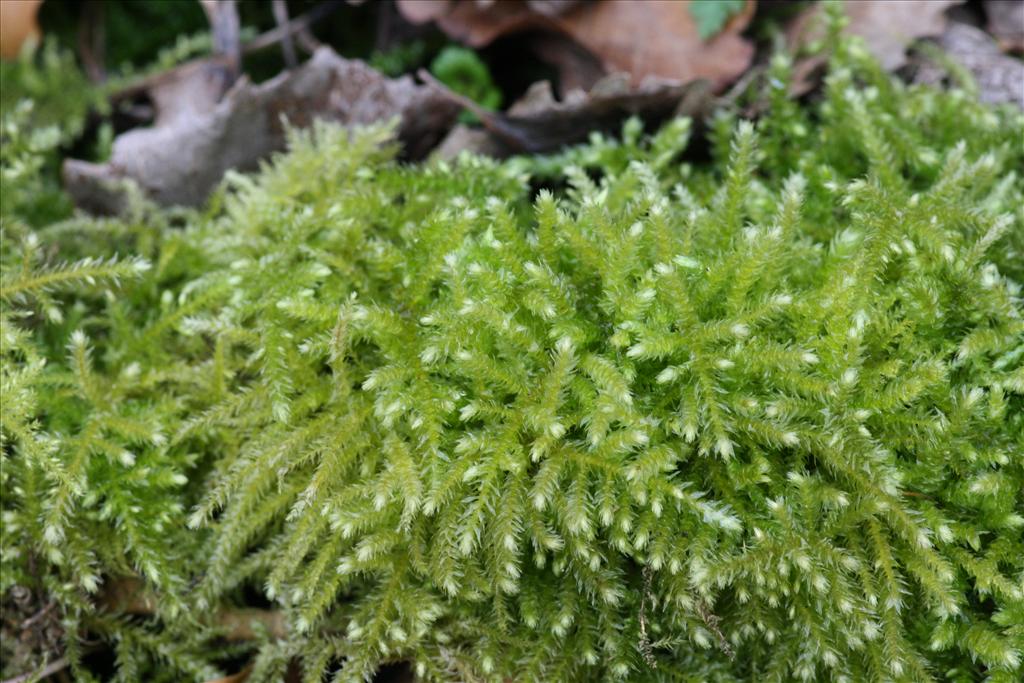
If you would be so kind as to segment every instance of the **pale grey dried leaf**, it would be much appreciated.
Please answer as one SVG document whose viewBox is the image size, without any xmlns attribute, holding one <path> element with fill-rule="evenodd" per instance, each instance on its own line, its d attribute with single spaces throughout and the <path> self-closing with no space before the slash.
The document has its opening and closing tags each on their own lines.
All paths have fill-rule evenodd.
<svg viewBox="0 0 1024 683">
<path fill-rule="evenodd" d="M 509 155 L 509 149 L 486 130 L 479 128 L 473 128 L 464 124 L 457 124 L 437 147 L 431 157 L 443 160 L 451 160 L 456 158 L 465 151 L 475 154 L 497 158 L 503 158 Z"/>
<path fill-rule="evenodd" d="M 989 31 L 997 40 L 1002 48 L 1007 51 L 1024 52 L 1024 0 L 985 0 L 984 7 L 987 19 L 987 27 Z"/>
<path fill-rule="evenodd" d="M 970 73 L 977 86 L 979 100 L 994 104 L 1012 103 L 1024 110 L 1024 61 L 1003 54 L 996 42 L 986 32 L 964 23 L 952 22 L 937 43 L 938 47 Z M 914 75 L 915 82 L 939 85 L 947 75 L 942 65 L 925 58 Z"/>
<path fill-rule="evenodd" d="M 947 23 L 946 11 L 964 0 L 903 0 L 896 2 L 889 0 L 848 0 L 843 4 L 848 20 L 844 33 L 861 36 L 870 51 L 887 70 L 894 70 L 905 64 L 907 47 L 918 38 L 942 35 Z M 824 8 L 821 3 L 813 3 L 792 21 L 786 32 L 786 40 L 790 50 L 797 50 L 825 37 Z M 796 94 L 802 94 L 814 87 L 816 80 L 814 76 L 825 62 L 824 53 L 800 59 L 795 66 L 792 90 Z"/>
<path fill-rule="evenodd" d="M 453 124 L 459 108 L 435 88 L 415 83 L 410 76 L 390 80 L 361 61 L 344 59 L 328 48 L 321 48 L 308 63 L 259 85 L 241 78 L 218 102 L 210 71 L 195 67 L 164 80 L 150 93 L 158 109 L 155 126 L 127 131 L 114 140 L 110 161 L 99 165 L 70 159 L 64 165 L 65 186 L 79 205 L 120 207 L 120 198 L 101 198 L 105 188 L 125 179 L 135 181 L 147 196 L 163 205 L 200 205 L 229 169 L 248 170 L 285 145 L 285 120 L 295 127 L 306 127 L 317 117 L 349 125 L 366 124 L 399 117 L 399 136 L 409 157 L 420 157 L 427 153 Z"/>
</svg>

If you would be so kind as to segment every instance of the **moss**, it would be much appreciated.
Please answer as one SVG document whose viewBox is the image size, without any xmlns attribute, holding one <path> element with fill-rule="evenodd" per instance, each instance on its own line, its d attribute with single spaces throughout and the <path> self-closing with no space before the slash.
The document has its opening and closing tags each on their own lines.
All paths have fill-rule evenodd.
<svg viewBox="0 0 1024 683">
<path fill-rule="evenodd" d="M 254 176 L 231 176 L 209 209 L 172 231 L 168 216 L 140 205 L 129 221 L 60 223 L 31 231 L 13 214 L 3 215 L 3 505 L 2 588 L 39 583 L 57 599 L 71 634 L 98 633 L 115 641 L 123 680 L 201 680 L 224 663 L 217 615 L 259 590 L 288 619 L 285 639 L 258 639 L 235 655 L 256 655 L 255 680 L 274 680 L 297 657 L 311 682 L 330 669 L 338 680 L 358 680 L 388 661 L 410 660 L 424 680 L 1013 680 L 1020 675 L 1024 512 L 1024 388 L 1022 116 L 977 104 L 961 93 L 904 86 L 884 75 L 856 43 L 840 45 L 821 101 L 807 109 L 788 105 L 782 95 L 789 64 L 776 60 L 777 102 L 758 124 L 721 119 L 711 163 L 683 162 L 690 123 L 676 120 L 648 138 L 631 122 L 620 140 L 601 138 L 553 157 L 399 165 L 387 127 L 350 132 L 324 125 L 292 134 L 290 149 Z M 95 590 L 130 571 L 160 598 L 157 618 L 142 624 L 95 611 Z M 563 189 L 530 196 L 537 183 Z"/>
<path fill-rule="evenodd" d="M 486 109 L 495 110 L 502 104 L 502 93 L 495 85 L 487 65 L 470 49 L 448 45 L 431 61 L 431 72 L 443 83 L 454 91 L 467 97 L 476 102 Z M 460 119 L 467 124 L 477 122 L 477 117 L 469 112 L 463 112 Z"/>
</svg>

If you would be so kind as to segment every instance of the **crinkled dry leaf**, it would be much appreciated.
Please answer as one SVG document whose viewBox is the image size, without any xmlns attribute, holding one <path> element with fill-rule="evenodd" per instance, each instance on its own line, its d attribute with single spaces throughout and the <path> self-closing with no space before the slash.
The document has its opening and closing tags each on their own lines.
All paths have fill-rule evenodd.
<svg viewBox="0 0 1024 683">
<path fill-rule="evenodd" d="M 193 65 L 175 72 L 150 91 L 158 110 L 155 126 L 128 131 L 114 140 L 110 162 L 97 164 L 68 159 L 63 166 L 65 185 L 76 202 L 84 208 L 105 213 L 120 211 L 124 197 L 120 190 L 111 189 L 120 179 L 134 180 L 149 197 L 162 204 L 199 205 L 229 169 L 248 170 L 285 144 L 283 119 L 302 128 L 318 117 L 347 124 L 363 124 L 401 117 L 399 135 L 410 157 L 424 156 L 453 124 L 459 108 L 435 88 L 417 84 L 409 77 L 389 79 L 360 61 L 343 59 L 328 48 L 321 48 L 308 63 L 258 86 L 242 78 L 220 100 L 209 69 Z"/>
<path fill-rule="evenodd" d="M 978 96 L 981 101 L 995 104 L 1012 103 L 1024 110 L 1024 61 L 1003 54 L 993 38 L 980 29 L 958 22 L 952 22 L 938 42 L 939 48 L 949 57 L 969 71 L 978 89 Z M 946 76 L 946 68 L 926 58 L 914 76 L 914 81 L 919 83 L 940 84 Z"/>
<path fill-rule="evenodd" d="M 903 0 L 896 2 L 889 0 L 848 0 L 843 6 L 849 21 L 845 29 L 845 33 L 862 36 L 868 48 L 879 60 L 886 69 L 893 70 L 906 63 L 906 47 L 917 38 L 942 35 L 947 23 L 945 13 L 948 8 L 960 4 L 964 0 Z M 798 49 L 824 37 L 824 12 L 821 3 L 815 3 L 796 18 L 787 30 L 787 41 L 791 49 Z M 824 56 L 815 56 L 798 61 L 795 69 L 793 90 L 798 93 L 806 92 L 813 87 L 812 73 L 824 62 Z"/>
<path fill-rule="evenodd" d="M 464 150 L 475 154 L 499 158 L 503 158 L 509 154 L 508 147 L 492 136 L 486 129 L 470 127 L 464 124 L 457 124 L 432 153 L 432 157 L 444 160 L 456 159 Z"/>
<path fill-rule="evenodd" d="M 739 35 L 749 22 L 754 10 L 755 2 L 748 2 L 745 10 L 731 18 L 722 30 L 708 41 L 702 40 L 687 2 L 639 2 L 635 0 L 606 0 L 560 18 L 559 22 L 571 37 L 599 57 L 610 73 L 622 71 L 631 74 L 634 84 L 639 84 L 645 77 L 654 76 L 686 83 L 697 79 L 709 80 L 718 91 L 745 71 L 753 56 L 753 46 Z"/>
<path fill-rule="evenodd" d="M 572 91 L 563 102 L 555 100 L 549 81 L 536 82 L 520 100 L 506 112 L 493 112 L 485 110 L 471 100 L 445 89 L 449 97 L 474 113 L 489 133 L 512 152 L 541 153 L 584 139 L 594 130 L 608 131 L 615 130 L 627 116 L 634 115 L 653 120 L 663 119 L 673 114 L 693 115 L 703 110 L 710 101 L 711 87 L 707 81 L 695 81 L 685 85 L 648 78 L 640 87 L 633 87 L 627 74 L 617 74 L 603 78 L 588 92 Z M 422 79 L 433 80 L 429 74 L 421 72 Z M 473 137 L 472 143 L 479 146 L 480 140 Z"/>
<path fill-rule="evenodd" d="M 40 32 L 37 20 L 37 13 L 42 0 L 0 0 L 0 58 L 11 59 L 17 56 L 23 43 L 27 40 L 32 39 L 38 40 Z"/>
<path fill-rule="evenodd" d="M 552 17 L 560 15 L 580 4 L 582 0 L 504 0 L 498 3 L 491 0 L 397 0 L 398 9 L 409 22 L 421 23 L 438 20 L 446 31 L 466 31 L 465 40 L 471 45 L 482 46 L 504 33 L 519 27 L 518 21 L 527 24 L 537 19 L 533 14 L 543 17 Z"/>
<path fill-rule="evenodd" d="M 984 7 L 987 18 L 987 27 L 989 31 L 997 40 L 1000 46 L 1006 51 L 1019 52 L 1024 52 L 1024 0 L 985 0 Z"/>
<path fill-rule="evenodd" d="M 469 2 L 450 3 L 428 2 L 430 11 L 417 0 L 403 0 L 399 5 L 406 17 L 413 21 L 435 20 L 448 35 L 475 47 L 485 46 L 503 35 L 528 28 L 549 30 L 574 41 L 595 55 L 608 73 L 627 72 L 635 85 L 650 75 L 683 83 L 704 78 L 720 89 L 740 75 L 750 65 L 754 47 L 739 35 L 751 20 L 755 6 L 754 0 L 748 0 L 743 11 L 730 19 L 721 32 L 708 41 L 702 40 L 687 0 L 671 2 L 652 0 L 607 0 L 576 5 L 557 4 L 557 11 L 540 12 L 534 3 L 513 0 L 484 4 Z"/>
<path fill-rule="evenodd" d="M 401 13 L 406 20 L 417 24 L 437 20 L 447 14 L 451 9 L 451 0 L 397 0 L 397 5 Z"/>
<path fill-rule="evenodd" d="M 560 96 L 564 97 L 573 90 L 581 90 L 586 91 L 592 88 L 606 73 L 602 63 L 592 53 L 574 41 L 568 40 L 563 35 L 547 32 L 534 34 L 526 44 L 540 59 L 554 67 L 558 74 L 558 91 Z"/>
<path fill-rule="evenodd" d="M 526 0 L 508 0 L 498 3 L 475 1 L 456 2 L 451 0 L 398 0 L 398 7 L 405 18 L 414 23 L 435 21 L 447 35 L 473 47 L 484 47 L 503 35 L 528 28 L 551 27 L 548 14 L 536 12 Z"/>
</svg>

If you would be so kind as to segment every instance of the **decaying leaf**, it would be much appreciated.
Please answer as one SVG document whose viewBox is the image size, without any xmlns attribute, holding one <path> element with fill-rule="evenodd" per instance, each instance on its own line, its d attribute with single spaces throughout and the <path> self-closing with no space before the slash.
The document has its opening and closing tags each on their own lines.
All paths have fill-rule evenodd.
<svg viewBox="0 0 1024 683">
<path fill-rule="evenodd" d="M 418 24 L 437 20 L 445 15 L 451 10 L 450 6 L 451 4 L 450 0 L 397 0 L 397 5 L 403 17 L 407 20 L 413 23 Z"/>
<path fill-rule="evenodd" d="M 504 34 L 531 27 L 546 26 L 545 19 L 560 16 L 580 4 L 581 0 L 504 0 L 500 2 L 488 0 L 396 0 L 401 14 L 410 22 L 421 23 L 436 21 L 446 33 L 474 47 L 483 47 Z"/>
<path fill-rule="evenodd" d="M 868 48 L 886 69 L 893 70 L 906 63 L 906 47 L 918 38 L 942 35 L 947 23 L 945 11 L 964 0 L 903 0 L 896 2 L 889 0 L 846 0 L 844 10 L 848 18 L 846 33 L 862 37 Z M 787 39 L 790 49 L 798 49 L 824 37 L 824 7 L 816 2 L 794 20 L 787 32 Z M 812 75 L 825 60 L 825 56 L 817 55 L 799 61 L 795 67 L 793 90 L 799 94 L 810 90 L 814 84 Z"/>
<path fill-rule="evenodd" d="M 998 44 L 984 31 L 960 22 L 951 22 L 946 31 L 938 41 L 938 47 L 949 57 L 967 70 L 975 82 L 978 98 L 982 101 L 995 104 L 1012 103 L 1024 110 L 1024 61 L 1003 54 Z M 947 75 L 945 67 L 933 60 L 924 59 L 914 76 L 914 81 L 919 83 L 940 84 Z"/>
<path fill-rule="evenodd" d="M 985 0 L 984 7 L 987 18 L 987 27 L 989 31 L 997 40 L 999 44 L 1004 50 L 1012 52 L 1024 52 L 1024 0 Z"/>
<path fill-rule="evenodd" d="M 743 10 L 729 19 L 720 32 L 708 41 L 703 40 L 688 1 L 665 2 L 653 0 L 605 0 L 584 4 L 546 3 L 547 11 L 538 10 L 538 4 L 517 0 L 489 3 L 460 2 L 456 3 L 428 2 L 429 10 L 416 0 L 401 0 L 399 5 L 406 17 L 413 21 L 435 20 L 449 36 L 475 47 L 482 47 L 507 34 L 526 29 L 547 30 L 579 44 L 594 55 L 607 73 L 627 72 L 636 86 L 650 75 L 683 83 L 699 79 L 708 79 L 718 91 L 749 67 L 754 47 L 739 35 L 749 22 L 755 7 L 753 0 L 747 0 Z"/>
<path fill-rule="evenodd" d="M 199 205 L 229 169 L 248 170 L 285 144 L 285 120 L 297 127 L 306 127 L 317 117 L 349 124 L 363 124 L 400 117 L 399 135 L 410 157 L 419 157 L 427 153 L 452 125 L 459 109 L 449 98 L 430 86 L 416 84 L 411 77 L 389 79 L 360 61 L 343 59 L 328 48 L 320 48 L 309 62 L 258 86 L 242 78 L 219 100 L 215 69 L 194 65 L 174 71 L 152 88 L 151 96 L 158 110 L 155 126 L 128 131 L 114 140 L 110 162 L 102 164 L 66 159 L 63 169 L 66 188 L 80 206 L 98 212 L 117 212 L 123 204 L 123 192 L 115 187 L 118 180 L 133 179 L 149 197 L 162 204 Z"/>
<path fill-rule="evenodd" d="M 471 127 L 464 124 L 457 124 L 432 153 L 432 157 L 444 160 L 450 160 L 456 158 L 465 150 L 476 154 L 498 158 L 503 158 L 510 153 L 509 148 L 499 140 L 492 136 L 486 129 Z"/>
<path fill-rule="evenodd" d="M 626 117 L 633 115 L 652 120 L 662 119 L 674 114 L 696 114 L 710 102 L 711 86 L 707 81 L 697 81 L 684 85 L 650 78 L 638 87 L 634 87 L 625 73 L 602 78 L 589 92 L 573 91 L 562 101 L 556 101 L 549 81 L 536 82 L 519 101 L 506 112 L 488 112 L 471 100 L 446 89 L 447 96 L 472 112 L 480 119 L 485 129 L 511 152 L 542 153 L 585 139 L 593 131 L 614 131 Z M 422 79 L 432 79 L 428 73 L 421 72 Z M 478 138 L 470 138 L 474 145 L 482 144 Z"/>
<path fill-rule="evenodd" d="M 746 4 L 744 0 L 695 0 L 690 2 L 690 12 L 696 22 L 701 39 L 706 40 L 719 32 L 726 24 L 730 17 L 744 10 Z"/>
<path fill-rule="evenodd" d="M 38 40 L 40 33 L 37 18 L 38 10 L 42 0 L 0 0 L 0 58 L 11 59 L 17 56 L 25 40 Z"/>
<path fill-rule="evenodd" d="M 624 71 L 631 75 L 634 84 L 639 84 L 645 77 L 655 76 L 684 83 L 699 79 L 709 80 L 717 91 L 740 75 L 749 65 L 753 55 L 753 46 L 739 35 L 749 22 L 754 10 L 754 2 L 748 2 L 745 10 L 731 18 L 718 34 L 708 41 L 702 40 L 686 2 L 638 2 L 634 0 L 605 0 L 564 16 L 559 21 L 571 37 L 599 57 L 609 73 Z"/>
<path fill-rule="evenodd" d="M 606 73 L 599 59 L 584 47 L 555 33 L 543 32 L 531 36 L 526 44 L 540 59 L 554 67 L 558 74 L 558 94 L 563 97 L 573 90 L 589 91 Z"/>
</svg>

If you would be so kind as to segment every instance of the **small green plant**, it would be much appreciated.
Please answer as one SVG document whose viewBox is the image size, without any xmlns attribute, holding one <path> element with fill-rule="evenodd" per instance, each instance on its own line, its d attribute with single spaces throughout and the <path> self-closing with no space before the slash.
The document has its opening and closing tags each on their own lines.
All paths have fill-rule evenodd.
<svg viewBox="0 0 1024 683">
<path fill-rule="evenodd" d="M 100 91 L 90 83 L 78 67 L 71 52 L 60 49 L 55 41 L 48 40 L 38 47 L 24 50 L 17 59 L 0 61 L 0 78 L 4 86 L 0 90 L 0 172 L 4 177 L 3 213 L 9 221 L 14 218 L 35 226 L 41 226 L 68 216 L 71 210 L 70 203 L 60 190 L 58 149 L 72 143 L 82 135 L 90 110 L 103 110 L 107 107 Z"/>
<path fill-rule="evenodd" d="M 163 221 L 154 221 L 144 228 L 115 222 L 42 223 L 49 210 L 39 206 L 60 197 L 44 170 L 60 137 L 56 128 L 31 128 L 25 124 L 32 111 L 27 103 L 4 120 L 0 178 L 3 199 L 0 222 L 0 393 L 4 398 L 0 432 L 3 539 L 0 545 L 0 589 L 4 610 L 2 657 L 4 678 L 56 657 L 57 646 L 77 663 L 82 654 L 78 639 L 89 633 L 117 642 L 122 680 L 137 680 L 129 653 L 156 638 L 155 631 L 97 611 L 96 596 L 101 584 L 139 573 L 162 592 L 159 614 L 180 617 L 190 554 L 200 552 L 199 537 L 184 532 L 185 500 L 181 494 L 193 456 L 170 453 L 165 447 L 167 420 L 178 421 L 173 400 L 159 400 L 153 391 L 169 378 L 158 379 L 136 362 L 96 354 L 90 335 L 101 337 L 107 355 L 118 323 L 110 317 L 112 302 L 128 281 L 138 282 L 150 269 L 150 262 L 141 255 L 147 241 L 132 234 L 162 229 Z M 159 646 L 172 661 L 198 637 L 185 629 L 173 637 L 179 644 Z M 217 671 L 207 663 L 181 658 L 178 670 L 209 677 Z M 132 299 L 155 311 L 160 304 L 138 289 Z M 7 616 L 19 616 L 30 627 L 11 633 Z M 164 623 L 162 639 L 177 628 Z M 117 257 L 117 250 L 132 251 L 136 255 Z M 65 634 L 61 641 L 52 642 L 53 633 Z M 93 680 L 83 669 L 80 680 Z"/>
<path fill-rule="evenodd" d="M 33 109 L 30 121 L 25 121 L 20 125 L 39 129 L 55 126 L 62 142 L 70 141 L 80 135 L 90 108 L 101 107 L 103 103 L 99 91 L 90 83 L 78 66 L 72 53 L 59 47 L 55 41 L 47 40 L 39 48 L 25 51 L 17 59 L 0 61 L 0 77 L 4 85 L 0 93 L 0 115 L 6 118 L 13 116 L 16 109 L 26 100 L 31 100 Z"/>
<path fill-rule="evenodd" d="M 502 101 L 501 91 L 494 85 L 488 66 L 470 49 L 453 46 L 449 46 L 444 48 L 431 64 L 430 70 L 440 81 L 456 92 L 463 95 L 476 102 L 486 109 L 498 109 Z M 461 120 L 468 123 L 476 122 L 477 118 L 469 112 L 463 112 Z"/>
<path fill-rule="evenodd" d="M 410 42 L 398 45 L 387 51 L 375 51 L 370 57 L 368 64 L 390 77 L 398 77 L 413 70 L 424 62 L 427 51 L 427 46 L 425 42 L 420 40 L 415 40 Z"/>
<path fill-rule="evenodd" d="M 772 63 L 772 110 L 758 123 L 716 119 L 710 163 L 684 162 L 690 122 L 674 120 L 650 137 L 631 121 L 619 141 L 602 137 L 553 157 L 401 164 L 386 126 L 353 132 L 322 124 L 290 135 L 290 149 L 254 176 L 232 175 L 204 213 L 169 216 L 141 205 L 124 221 L 77 220 L 33 228 L 4 205 L 2 258 L 3 506 L 0 589 L 29 588 L 57 606 L 75 673 L 88 680 L 79 640 L 114 643 L 120 680 L 206 680 L 229 661 L 252 657 L 251 681 L 281 681 L 290 662 L 299 662 L 306 680 L 363 681 L 385 662 L 409 661 L 425 681 L 819 681 L 1019 680 L 1024 639 L 1024 193 L 1021 113 L 982 106 L 963 93 L 904 86 L 884 73 L 857 42 L 838 42 L 823 98 L 806 109 L 787 100 L 788 59 Z M 228 645 L 223 614 L 247 606 L 256 591 L 276 609 L 283 627 Z M 107 593 L 125 575 L 142 584 L 158 613 L 145 621 L 121 616 Z M 32 162 L 4 152 L 3 191 L 27 192 Z"/>
</svg>

